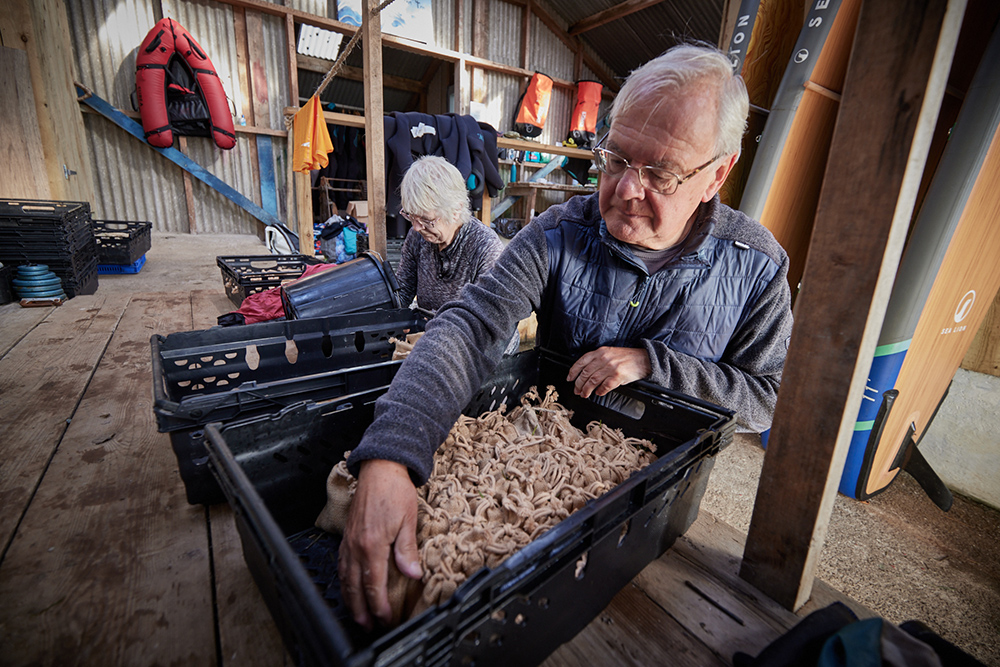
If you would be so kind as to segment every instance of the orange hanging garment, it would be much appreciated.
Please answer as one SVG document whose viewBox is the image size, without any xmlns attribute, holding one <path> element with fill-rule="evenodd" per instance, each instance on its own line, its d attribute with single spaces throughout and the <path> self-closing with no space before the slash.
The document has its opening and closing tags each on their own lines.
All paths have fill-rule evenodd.
<svg viewBox="0 0 1000 667">
<path fill-rule="evenodd" d="M 305 172 L 326 167 L 329 162 L 327 155 L 334 149 L 318 98 L 314 95 L 295 115 L 293 121 L 293 135 L 295 143 L 293 154 L 293 170 L 299 172 Z"/>
</svg>

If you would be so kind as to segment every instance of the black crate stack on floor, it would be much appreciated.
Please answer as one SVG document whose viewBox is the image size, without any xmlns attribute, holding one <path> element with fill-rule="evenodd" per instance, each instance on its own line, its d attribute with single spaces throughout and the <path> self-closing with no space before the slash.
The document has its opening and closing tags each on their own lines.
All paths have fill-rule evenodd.
<svg viewBox="0 0 1000 667">
<path fill-rule="evenodd" d="M 49 270 L 61 279 L 63 289 L 70 298 L 78 295 L 95 293 L 98 287 L 97 248 L 91 225 L 91 210 L 88 202 L 2 199 L 0 203 L 0 264 L 13 267 L 28 264 L 48 266 Z"/>
<path fill-rule="evenodd" d="M 91 224 L 97 245 L 98 271 L 99 275 L 110 274 L 134 274 L 140 271 L 145 262 L 145 253 L 151 249 L 151 234 L 152 222 L 145 221 L 92 220 Z"/>
</svg>

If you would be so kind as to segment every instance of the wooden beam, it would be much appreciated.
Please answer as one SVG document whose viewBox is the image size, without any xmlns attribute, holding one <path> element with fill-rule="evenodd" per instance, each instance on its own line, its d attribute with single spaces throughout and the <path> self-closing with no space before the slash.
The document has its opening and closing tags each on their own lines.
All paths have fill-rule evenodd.
<svg viewBox="0 0 1000 667">
<path fill-rule="evenodd" d="M 488 0 L 473 0 L 473 6 L 472 55 L 477 57 L 484 58 L 488 55 L 489 31 L 489 5 Z M 482 104 L 486 102 L 487 88 L 485 72 L 480 68 L 473 68 L 471 72 L 471 101 Z"/>
<path fill-rule="evenodd" d="M 20 198 L 51 199 L 49 184 L 43 168 L 44 160 L 27 55 L 25 50 L 0 46 L 0 88 L 6 91 L 0 98 L 0 126 L 5 130 L 0 135 L 0 153 L 4 158 L 0 163 L 0 198 Z"/>
<path fill-rule="evenodd" d="M 384 137 L 382 83 L 383 78 L 381 21 L 378 15 L 373 13 L 379 4 L 378 0 L 363 0 L 362 39 L 364 70 L 367 75 L 364 82 L 365 118 L 367 173 L 367 195 L 369 214 L 368 225 L 369 247 L 386 258 L 386 210 L 385 153 Z"/>
<path fill-rule="evenodd" d="M 469 113 L 471 96 L 471 75 L 466 59 L 462 59 L 454 65 L 454 84 L 453 88 L 454 104 L 454 112 L 460 115 L 464 115 Z"/>
<path fill-rule="evenodd" d="M 262 135 L 286 138 L 287 132 L 283 130 L 276 130 L 265 127 L 244 126 L 236 125 L 234 129 L 237 134 Z M 141 120 L 141 114 L 138 112 L 119 110 L 121 114 L 135 120 Z M 81 112 L 85 114 L 93 114 L 100 115 L 98 112 L 88 107 L 82 107 Z M 298 109 L 289 108 L 293 113 Z"/>
<path fill-rule="evenodd" d="M 185 197 L 185 203 L 188 222 L 188 233 L 195 234 L 198 232 L 197 220 L 193 189 L 193 183 L 191 175 L 188 171 L 183 170 L 183 182 Z M 187 137 L 183 135 L 178 135 L 178 148 L 183 154 L 188 154 L 188 146 Z"/>
<path fill-rule="evenodd" d="M 498 148 L 504 148 L 513 149 L 521 151 L 535 151 L 552 154 L 585 159 L 589 160 L 593 159 L 593 154 L 591 150 L 582 149 L 556 145 L 540 144 L 539 142 L 514 139 L 503 137 L 498 137 L 497 142 Z"/>
<path fill-rule="evenodd" d="M 295 36 L 294 19 L 292 14 L 285 14 L 286 32 L 286 47 L 288 55 L 287 61 L 289 68 L 289 96 L 291 102 L 296 102 L 299 98 L 299 91 L 296 56 L 297 54 L 297 45 Z"/>
<path fill-rule="evenodd" d="M 91 161 L 83 120 L 76 97 L 73 47 L 66 7 L 60 0 L 12 0 L 5 4 L 3 11 L 9 18 L 4 21 L 5 39 L 10 35 L 11 41 L 26 51 L 41 147 L 45 161 L 36 167 L 45 170 L 50 195 L 53 199 L 96 202 L 91 169 Z"/>
<path fill-rule="evenodd" d="M 290 224 L 293 210 L 297 221 L 297 230 L 299 238 L 299 252 L 310 256 L 314 254 L 311 180 L 309 175 L 295 172 L 293 168 L 294 141 L 293 136 L 293 128 L 289 126 L 286 137 L 286 158 L 285 162 L 286 178 L 286 216 Z M 289 103 L 297 105 L 299 100 L 299 90 L 296 54 L 297 50 L 294 22 L 294 14 L 287 12 L 284 16 L 286 28 L 286 40 L 287 62 L 289 70 Z"/>
<path fill-rule="evenodd" d="M 570 51 L 576 51 L 576 40 L 568 35 L 564 29 L 539 5 L 533 5 L 532 10 L 542 23 L 559 38 Z M 617 93 L 620 88 L 620 83 L 615 76 L 606 71 L 604 67 L 593 58 L 584 53 L 583 61 L 586 66 L 591 69 L 609 91 Z M 571 87 L 575 88 L 575 82 L 570 82 Z"/>
<path fill-rule="evenodd" d="M 740 574 L 761 591 L 788 608 L 798 609 L 809 597 L 870 364 L 895 275 L 946 82 L 965 4 L 964 0 L 872 0 L 863 3 L 819 205 L 793 331 Z"/>
<path fill-rule="evenodd" d="M 571 36 L 575 36 L 614 21 L 641 10 L 660 4 L 663 0 L 626 0 L 619 4 L 596 13 L 577 22 L 568 28 L 567 33 Z"/>
<path fill-rule="evenodd" d="M 462 52 L 462 33 L 464 25 L 464 0 L 454 0 L 454 12 L 455 16 L 454 27 L 454 45 L 453 47 L 455 52 Z"/>
<path fill-rule="evenodd" d="M 522 13 L 522 32 L 521 55 L 521 66 L 526 69 L 531 69 L 531 63 L 531 19 L 533 12 L 533 0 L 527 0 Z"/>
<path fill-rule="evenodd" d="M 387 88 L 414 93 L 421 93 L 425 87 L 421 82 L 413 79 L 390 75 L 383 75 L 383 83 Z M 325 74 L 330 70 L 333 63 L 324 59 L 297 54 L 297 64 L 300 69 L 318 73 Z M 336 76 L 350 80 L 364 82 L 364 69 L 346 65 L 342 65 Z"/>
</svg>

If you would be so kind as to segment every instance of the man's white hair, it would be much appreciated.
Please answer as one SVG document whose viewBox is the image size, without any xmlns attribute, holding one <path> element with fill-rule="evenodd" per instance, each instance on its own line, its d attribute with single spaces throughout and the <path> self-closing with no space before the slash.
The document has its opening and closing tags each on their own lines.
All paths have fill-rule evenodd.
<svg viewBox="0 0 1000 667">
<path fill-rule="evenodd" d="M 749 108 L 748 94 L 742 77 L 734 71 L 732 63 L 723 52 L 711 45 L 699 43 L 677 45 L 632 72 L 613 101 L 609 114 L 612 125 L 615 117 L 624 113 L 639 100 L 651 95 L 665 102 L 670 94 L 680 94 L 694 86 L 711 86 L 717 91 L 718 107 L 715 148 L 717 156 L 737 154 L 741 151 L 742 136 L 746 131 Z"/>
</svg>

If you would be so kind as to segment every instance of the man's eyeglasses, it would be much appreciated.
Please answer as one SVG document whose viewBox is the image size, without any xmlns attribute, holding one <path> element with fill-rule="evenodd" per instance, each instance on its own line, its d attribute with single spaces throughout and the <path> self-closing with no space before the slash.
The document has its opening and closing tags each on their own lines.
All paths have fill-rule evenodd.
<svg viewBox="0 0 1000 667">
<path fill-rule="evenodd" d="M 624 157 L 598 144 L 593 150 L 596 165 L 599 170 L 610 176 L 619 177 L 628 169 L 634 169 L 638 173 L 640 184 L 648 190 L 661 194 L 669 195 L 674 193 L 679 185 L 685 182 L 719 159 L 715 157 L 682 177 L 665 169 L 647 166 L 634 166 Z"/>
<path fill-rule="evenodd" d="M 402 208 L 399 213 L 403 218 L 415 225 L 428 229 L 434 229 L 438 219 L 427 219 L 408 212 Z"/>
</svg>

